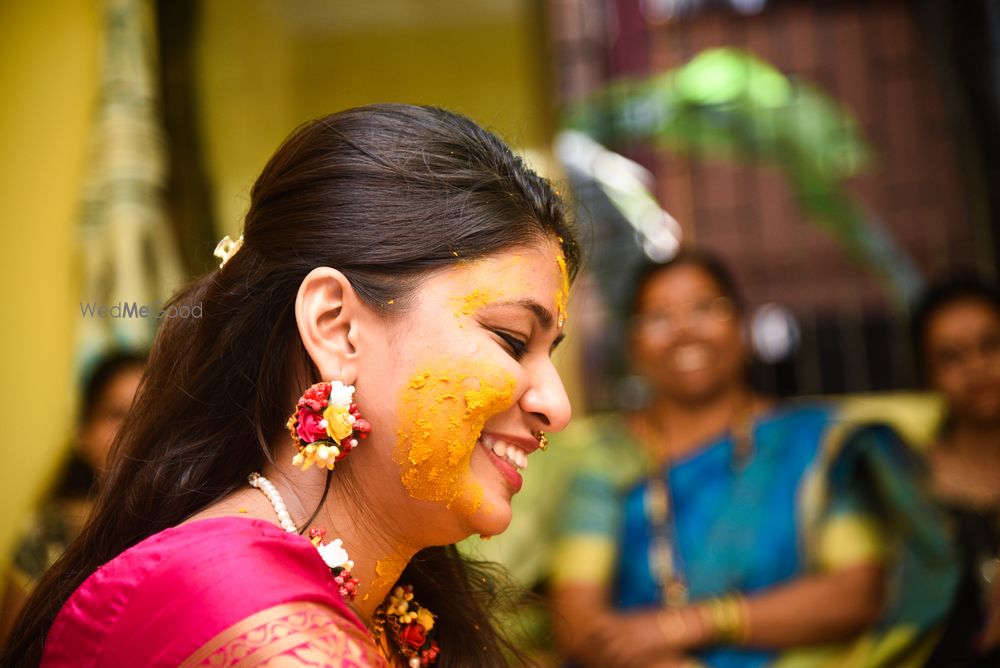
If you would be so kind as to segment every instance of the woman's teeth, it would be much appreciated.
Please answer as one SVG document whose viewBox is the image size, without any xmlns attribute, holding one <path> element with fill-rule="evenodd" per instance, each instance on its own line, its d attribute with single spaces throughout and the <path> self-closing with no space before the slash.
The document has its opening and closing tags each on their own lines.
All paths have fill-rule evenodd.
<svg viewBox="0 0 1000 668">
<path fill-rule="evenodd" d="M 707 365 L 710 359 L 709 351 L 704 345 L 688 345 L 678 347 L 673 354 L 673 363 L 676 368 L 681 371 L 693 371 L 698 370 Z"/>
<path fill-rule="evenodd" d="M 527 469 L 527 453 L 517 446 L 485 434 L 480 438 L 483 445 L 489 449 L 500 458 L 504 459 L 516 468 L 522 470 Z"/>
</svg>

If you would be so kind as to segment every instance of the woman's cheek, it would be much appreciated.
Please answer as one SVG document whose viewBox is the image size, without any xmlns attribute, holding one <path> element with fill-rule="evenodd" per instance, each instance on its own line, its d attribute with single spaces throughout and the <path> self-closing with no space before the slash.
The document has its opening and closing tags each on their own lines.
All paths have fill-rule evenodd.
<svg viewBox="0 0 1000 668">
<path fill-rule="evenodd" d="M 459 364 L 452 358 L 436 364 L 427 364 L 411 378 L 400 394 L 399 419 L 394 459 L 400 468 L 402 483 L 413 498 L 445 503 L 448 508 L 455 508 L 464 514 L 475 512 L 482 502 L 483 490 L 469 474 L 471 457 L 486 421 L 491 417 L 508 409 L 513 403 L 516 381 L 513 375 L 495 363 L 472 360 Z"/>
</svg>

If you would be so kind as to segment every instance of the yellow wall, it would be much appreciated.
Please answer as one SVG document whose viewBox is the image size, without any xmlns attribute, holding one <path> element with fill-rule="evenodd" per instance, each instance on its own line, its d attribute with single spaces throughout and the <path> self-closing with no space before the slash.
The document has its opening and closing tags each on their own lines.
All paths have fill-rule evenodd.
<svg viewBox="0 0 1000 668">
<path fill-rule="evenodd" d="M 301 122 L 342 109 L 381 101 L 438 105 L 467 115 L 495 131 L 523 152 L 540 172 L 554 178 L 551 145 L 552 118 L 551 75 L 541 8 L 536 0 L 371 0 L 361 3 L 331 3 L 326 0 L 305 0 L 282 4 L 266 0 L 214 0 L 200 5 L 196 55 L 196 87 L 202 132 L 219 236 L 239 234 L 252 182 L 284 137 Z M 576 349 L 563 351 L 557 358 L 573 404 L 583 413 Z M 565 349 L 573 349 L 572 330 Z"/>
<path fill-rule="evenodd" d="M 551 69 L 541 8 L 536 0 L 369 0 L 363 3 L 331 3 L 326 0 L 304 0 L 283 4 L 265 0 L 214 0 L 201 4 L 195 60 L 198 106 L 219 235 L 238 235 L 254 178 L 285 136 L 303 121 L 346 108 L 376 102 L 401 102 L 441 106 L 465 114 L 498 133 L 517 148 L 527 152 L 536 169 L 550 177 L 555 162 L 550 153 L 552 125 Z M 557 358 L 571 399 L 581 414 L 583 405 L 575 350 L 564 350 Z M 564 349 L 574 348 L 572 331 Z"/>
<path fill-rule="evenodd" d="M 294 7 L 335 13 L 316 23 L 269 0 L 214 0 L 200 4 L 196 83 L 208 171 L 214 188 L 217 218 L 224 232 L 238 231 L 250 184 L 281 139 L 300 122 L 327 112 L 369 102 L 398 101 L 435 104 L 462 112 L 493 128 L 520 147 L 546 151 L 551 123 L 542 27 L 533 0 L 431 0 L 415 4 L 407 0 L 379 0 L 351 5 L 312 0 L 293 3 Z M 77 302 L 76 214 L 99 64 L 101 0 L 54 0 L 27 2 L 0 0 L 0 293 L 4 326 L 0 330 L 0 415 L 5 432 L 0 441 L 0 568 L 5 562 L 24 517 L 64 451 L 72 425 L 75 383 L 71 373 Z M 406 17 L 416 6 L 422 14 Z"/>
<path fill-rule="evenodd" d="M 68 440 L 74 398 L 71 371 L 74 329 L 76 323 L 74 279 L 74 223 L 98 62 L 99 26 L 98 0 L 47 0 L 43 2 L 0 2 L 0 259 L 0 289 L 3 325 L 0 329 L 0 495 L 0 564 L 5 564 L 25 512 L 52 471 Z"/>
<path fill-rule="evenodd" d="M 238 231 L 252 181 L 281 140 L 300 123 L 318 116 L 357 105 L 379 102 L 432 104 L 465 113 L 521 147 L 548 147 L 550 126 L 548 72 L 540 13 L 535 0 L 374 0 L 354 4 L 311 0 L 282 4 L 264 0 L 215 0 L 201 4 L 197 57 L 197 91 L 209 172 L 213 181 L 220 234 Z"/>
</svg>

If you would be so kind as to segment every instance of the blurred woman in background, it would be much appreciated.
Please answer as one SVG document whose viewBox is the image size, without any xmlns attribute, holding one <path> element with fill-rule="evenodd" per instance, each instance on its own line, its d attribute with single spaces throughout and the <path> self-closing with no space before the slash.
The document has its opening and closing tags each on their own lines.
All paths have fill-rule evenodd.
<svg viewBox="0 0 1000 668">
<path fill-rule="evenodd" d="M 13 623 L 38 580 L 79 534 L 91 510 L 98 480 L 103 475 L 112 443 L 133 401 L 143 370 L 145 358 L 136 352 L 109 352 L 95 364 L 83 388 L 79 423 L 71 452 L 52 490 L 32 518 L 14 553 L 13 563 L 6 579 L 2 609 L 0 613 L 0 647 L 12 629 Z"/>
<path fill-rule="evenodd" d="M 1000 666 L 1000 497 L 1000 292 L 976 280 L 963 279 L 934 285 L 927 291 L 914 313 L 914 339 L 920 369 L 926 384 L 945 398 L 947 414 L 937 441 L 929 455 L 934 493 L 953 521 L 955 537 L 962 559 L 963 575 L 951 621 L 948 641 L 939 655 L 938 665 Z"/>
<path fill-rule="evenodd" d="M 727 271 L 711 257 L 687 250 L 668 263 L 645 266 L 638 274 L 631 306 L 631 359 L 651 388 L 652 398 L 643 410 L 576 423 L 559 440 L 589 440 L 588 462 L 571 486 L 552 579 L 557 635 L 566 653 L 583 666 L 761 666 L 796 660 L 816 661 L 808 665 L 898 666 L 921 665 L 937 640 L 933 632 L 953 584 L 947 539 L 933 522 L 934 514 L 908 479 L 913 467 L 907 450 L 889 427 L 853 424 L 833 406 L 816 403 L 777 404 L 747 385 L 748 352 L 742 327 L 743 304 Z M 894 567 L 901 558 L 909 561 L 908 575 L 923 579 L 921 586 L 900 590 Z M 900 537 L 914 539 L 894 553 L 889 543 Z"/>
</svg>

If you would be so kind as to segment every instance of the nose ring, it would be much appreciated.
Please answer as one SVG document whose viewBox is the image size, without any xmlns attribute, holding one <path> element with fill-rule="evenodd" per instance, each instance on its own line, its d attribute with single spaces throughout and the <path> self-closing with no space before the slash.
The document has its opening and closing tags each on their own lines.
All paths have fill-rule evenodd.
<svg viewBox="0 0 1000 668">
<path fill-rule="evenodd" d="M 537 438 L 539 449 L 542 451 L 546 451 L 548 447 L 548 439 L 544 431 L 539 431 Z"/>
</svg>

